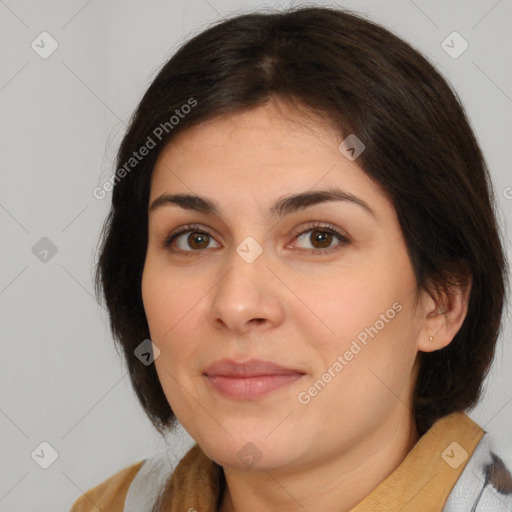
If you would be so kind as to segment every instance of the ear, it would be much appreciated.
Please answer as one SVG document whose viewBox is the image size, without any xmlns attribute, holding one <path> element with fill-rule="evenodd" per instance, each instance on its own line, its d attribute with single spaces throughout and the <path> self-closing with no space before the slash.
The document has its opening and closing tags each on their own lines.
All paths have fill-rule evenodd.
<svg viewBox="0 0 512 512">
<path fill-rule="evenodd" d="M 425 352 L 430 352 L 441 349 L 448 345 L 453 339 L 459 330 L 467 314 L 469 299 L 471 288 L 471 278 L 468 274 L 466 283 L 458 285 L 449 285 L 446 291 L 442 291 L 439 296 L 434 297 L 423 290 L 423 298 L 425 314 L 423 325 L 418 342 L 418 350 Z"/>
</svg>

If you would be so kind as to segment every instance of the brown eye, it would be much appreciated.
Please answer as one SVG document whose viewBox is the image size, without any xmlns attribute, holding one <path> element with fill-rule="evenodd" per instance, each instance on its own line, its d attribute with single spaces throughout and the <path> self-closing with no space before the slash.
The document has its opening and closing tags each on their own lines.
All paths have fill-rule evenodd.
<svg viewBox="0 0 512 512">
<path fill-rule="evenodd" d="M 324 248 L 329 247 L 332 242 L 332 234 L 326 231 L 316 230 L 311 231 L 310 239 L 315 248 Z"/>
<path fill-rule="evenodd" d="M 311 246 L 304 248 L 312 253 L 325 253 L 337 250 L 340 246 L 344 246 L 350 243 L 349 239 L 341 234 L 338 230 L 331 226 L 318 224 L 313 223 L 306 227 L 309 228 L 298 233 L 296 238 L 301 241 L 307 240 Z M 338 246 L 332 245 L 336 238 L 339 240 Z"/>
<path fill-rule="evenodd" d="M 191 248 L 196 249 L 202 249 L 208 246 L 209 235 L 202 233 L 197 233 L 193 232 L 186 238 L 186 242 Z"/>
<path fill-rule="evenodd" d="M 165 239 L 163 244 L 164 248 L 168 248 L 173 252 L 180 253 L 186 255 L 192 255 L 207 248 L 209 244 L 213 239 L 209 233 L 193 225 L 184 226 L 179 232 L 171 234 Z M 189 235 L 186 237 L 183 235 Z"/>
</svg>

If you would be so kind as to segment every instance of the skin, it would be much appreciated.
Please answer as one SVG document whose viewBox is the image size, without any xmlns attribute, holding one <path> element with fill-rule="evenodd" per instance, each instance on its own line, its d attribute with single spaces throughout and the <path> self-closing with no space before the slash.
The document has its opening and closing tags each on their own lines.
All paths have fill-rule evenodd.
<svg viewBox="0 0 512 512">
<path fill-rule="evenodd" d="M 169 203 L 150 212 L 147 255 L 142 280 L 142 295 L 152 340 L 161 351 L 154 364 L 170 406 L 185 429 L 211 459 L 223 466 L 227 484 L 219 511 L 223 512 L 330 510 L 347 511 L 360 502 L 400 464 L 419 438 L 412 415 L 412 395 L 418 368 L 418 352 L 437 350 L 451 342 L 467 312 L 467 295 L 458 290 L 442 298 L 442 308 L 423 290 L 416 301 L 416 282 L 393 204 L 379 186 L 337 149 L 343 138 L 326 124 L 273 100 L 251 111 L 218 117 L 178 134 L 160 153 L 151 179 L 150 204 L 164 193 L 199 194 L 219 202 L 221 216 L 187 210 Z M 203 373 L 206 366 L 221 358 L 270 360 L 306 373 L 300 380 L 256 400 L 232 400 L 213 390 Z M 267 212 L 276 200 L 290 194 L 322 189 L 336 186 L 364 200 L 376 215 L 349 201 L 323 202 L 276 219 Z M 307 404 L 299 403 L 298 394 L 309 389 L 349 348 L 358 335 L 372 325 L 397 302 L 403 307 L 357 354 Z M 188 223 L 200 224 L 212 237 L 191 239 L 194 229 L 178 238 L 170 248 L 162 246 L 166 236 Z M 235 250 L 248 235 L 256 239 L 263 251 L 253 263 L 246 262 Z M 345 243 L 334 235 L 321 243 L 308 222 L 329 223 L 349 240 Z M 236 455 L 250 441 L 262 456 L 251 468 Z M 322 255 L 321 248 L 332 250 Z"/>
</svg>

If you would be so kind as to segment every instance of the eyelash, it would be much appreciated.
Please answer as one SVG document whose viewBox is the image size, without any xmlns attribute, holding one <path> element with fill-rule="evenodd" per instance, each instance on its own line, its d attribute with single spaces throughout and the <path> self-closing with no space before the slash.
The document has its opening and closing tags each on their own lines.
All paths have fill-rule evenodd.
<svg viewBox="0 0 512 512">
<path fill-rule="evenodd" d="M 338 230 L 331 225 L 312 222 L 307 225 L 305 229 L 293 233 L 294 239 L 299 237 L 302 235 L 315 230 L 331 234 L 340 239 L 340 247 L 350 243 L 349 239 L 341 234 Z M 169 248 L 176 238 L 187 233 L 193 233 L 207 235 L 213 238 L 210 233 L 202 229 L 199 225 L 193 224 L 190 224 L 183 226 L 181 230 L 166 237 L 163 243 L 163 248 Z M 338 246 L 324 249 L 304 249 L 304 251 L 317 254 L 319 253 L 323 254 L 338 250 Z M 184 254 L 186 256 L 192 256 L 196 253 L 204 251 L 202 250 L 192 250 L 188 251 L 178 250 L 173 252 Z"/>
</svg>

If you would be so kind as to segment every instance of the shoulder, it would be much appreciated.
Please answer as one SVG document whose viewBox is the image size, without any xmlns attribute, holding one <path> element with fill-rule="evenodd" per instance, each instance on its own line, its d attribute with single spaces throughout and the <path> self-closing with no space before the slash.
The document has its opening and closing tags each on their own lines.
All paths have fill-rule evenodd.
<svg viewBox="0 0 512 512">
<path fill-rule="evenodd" d="M 512 508 L 512 456 L 511 447 L 499 441 L 493 434 L 486 432 L 469 458 L 464 469 L 452 490 L 442 512 L 453 512 L 461 510 L 460 506 L 465 505 L 464 510 L 489 510 L 496 512 L 510 512 Z"/>
<path fill-rule="evenodd" d="M 95 487 L 87 491 L 76 500 L 71 507 L 70 512 L 121 512 L 124 510 L 125 498 L 129 488 L 133 480 L 144 463 L 145 459 L 122 469 Z"/>
</svg>

